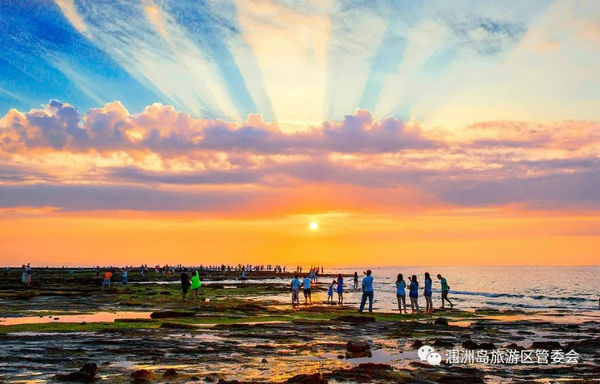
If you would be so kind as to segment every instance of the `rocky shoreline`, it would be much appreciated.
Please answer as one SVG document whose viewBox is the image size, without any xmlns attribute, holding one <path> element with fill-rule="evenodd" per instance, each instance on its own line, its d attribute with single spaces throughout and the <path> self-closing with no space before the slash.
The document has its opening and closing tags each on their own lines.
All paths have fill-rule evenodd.
<svg viewBox="0 0 600 384">
<path fill-rule="evenodd" d="M 357 314 L 355 308 L 316 304 L 293 309 L 278 302 L 258 298 L 287 293 L 287 285 L 274 283 L 226 284 L 218 282 L 235 278 L 237 274 L 204 275 L 203 280 L 211 280 L 201 288 L 201 301 L 181 303 L 179 285 L 162 283 L 177 280 L 179 275 L 164 276 L 152 273 L 144 280 L 133 271 L 128 287 L 117 284 L 104 291 L 91 271 L 35 270 L 32 287 L 22 287 L 16 270 L 0 278 L 0 318 L 37 317 L 53 320 L 37 323 L 0 325 L 0 381 L 143 383 L 154 382 L 254 383 L 258 382 L 301 383 L 351 382 L 442 383 L 550 382 L 595 383 L 600 376 L 600 328 L 597 319 L 575 318 L 569 313 L 555 313 L 551 322 L 536 313 L 513 311 L 436 311 L 431 315 L 400 315 L 392 313 Z M 577 351 L 578 362 L 520 364 L 478 362 L 446 363 L 446 355 L 451 351 L 493 354 L 498 351 Z M 115 313 L 113 321 L 61 322 L 61 315 L 76 313 L 92 314 L 104 311 Z M 439 366 L 420 360 L 418 350 L 427 344 L 445 357 Z M 140 318 L 118 318 L 119 312 L 140 312 Z M 257 273 L 256 278 L 271 279 L 273 274 Z"/>
</svg>

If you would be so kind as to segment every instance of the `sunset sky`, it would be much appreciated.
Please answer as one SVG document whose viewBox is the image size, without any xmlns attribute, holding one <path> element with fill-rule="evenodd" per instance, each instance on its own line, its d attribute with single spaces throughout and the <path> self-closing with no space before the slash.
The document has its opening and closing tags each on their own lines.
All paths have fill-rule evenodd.
<svg viewBox="0 0 600 384">
<path fill-rule="evenodd" d="M 0 1 L 0 265 L 54 265 L 264 263 L 294 265 L 600 265 L 600 1 L 321 1 L 261 0 L 73 1 Z"/>
</svg>

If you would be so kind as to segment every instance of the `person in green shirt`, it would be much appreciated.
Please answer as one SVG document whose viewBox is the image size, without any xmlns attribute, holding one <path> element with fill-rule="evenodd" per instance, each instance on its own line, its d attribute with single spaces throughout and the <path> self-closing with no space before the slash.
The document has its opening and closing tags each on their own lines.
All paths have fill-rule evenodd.
<svg viewBox="0 0 600 384">
<path fill-rule="evenodd" d="M 437 277 L 440 281 L 441 282 L 442 300 L 442 304 L 441 308 L 444 309 L 444 305 L 447 300 L 450 305 L 450 309 L 454 308 L 453 307 L 453 303 L 448 299 L 448 293 L 450 288 L 447 282 L 446 278 L 445 278 L 440 274 L 438 274 Z"/>
<path fill-rule="evenodd" d="M 191 286 L 190 284 L 190 289 L 192 293 L 192 297 L 195 297 L 197 301 L 198 300 L 200 299 L 199 296 L 199 289 L 201 285 L 201 281 L 200 280 L 198 271 L 196 270 L 194 275 L 193 275 L 190 280 Z"/>
</svg>

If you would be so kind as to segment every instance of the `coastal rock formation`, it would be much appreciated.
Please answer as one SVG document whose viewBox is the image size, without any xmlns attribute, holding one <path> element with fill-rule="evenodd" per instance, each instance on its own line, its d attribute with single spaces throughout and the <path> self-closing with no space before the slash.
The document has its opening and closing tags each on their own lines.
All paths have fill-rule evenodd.
<svg viewBox="0 0 600 384">
<path fill-rule="evenodd" d="M 82 366 L 79 371 L 74 372 L 67 374 L 60 374 L 55 376 L 55 380 L 60 381 L 67 382 L 90 383 L 95 382 L 95 376 L 97 372 L 97 365 L 94 363 L 87 363 Z"/>
</svg>

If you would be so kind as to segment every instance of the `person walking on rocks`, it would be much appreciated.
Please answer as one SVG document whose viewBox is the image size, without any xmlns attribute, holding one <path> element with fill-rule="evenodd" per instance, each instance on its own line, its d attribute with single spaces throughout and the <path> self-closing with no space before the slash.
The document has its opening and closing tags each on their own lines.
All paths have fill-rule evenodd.
<svg viewBox="0 0 600 384">
<path fill-rule="evenodd" d="M 447 282 L 446 278 L 445 278 L 440 274 L 438 274 L 437 277 L 440 281 L 441 285 L 441 292 L 442 304 L 441 309 L 445 309 L 444 305 L 445 303 L 443 302 L 448 301 L 451 310 L 453 308 L 453 304 L 448 298 L 448 293 L 450 288 Z"/>
</svg>

